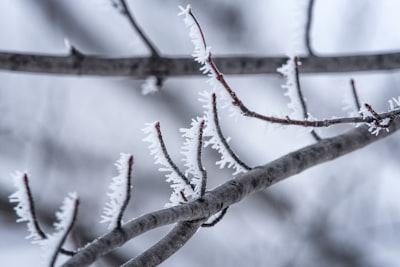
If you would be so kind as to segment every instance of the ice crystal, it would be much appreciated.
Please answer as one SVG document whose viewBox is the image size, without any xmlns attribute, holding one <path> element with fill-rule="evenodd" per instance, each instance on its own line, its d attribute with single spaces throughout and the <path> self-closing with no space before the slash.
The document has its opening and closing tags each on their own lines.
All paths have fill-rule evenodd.
<svg viewBox="0 0 400 267">
<path fill-rule="evenodd" d="M 180 204 L 182 201 L 182 194 L 189 200 L 194 193 L 194 191 L 190 185 L 184 179 L 183 174 L 179 172 L 179 170 L 172 165 L 173 163 L 168 159 L 165 151 L 164 151 L 158 136 L 157 126 L 158 128 L 160 123 L 156 122 L 151 123 L 146 123 L 146 127 L 141 130 L 147 135 L 143 140 L 144 141 L 150 143 L 149 146 L 150 154 L 155 158 L 155 164 L 159 164 L 163 167 L 158 168 L 160 172 L 166 172 L 166 180 L 170 185 L 173 190 L 170 199 L 170 203 L 166 204 L 166 206 L 172 206 Z"/>
<path fill-rule="evenodd" d="M 287 106 L 292 112 L 289 117 L 298 119 L 302 118 L 302 106 L 301 104 L 296 81 L 296 72 L 295 68 L 296 68 L 294 57 L 290 57 L 284 65 L 276 70 L 283 75 L 286 81 L 281 87 L 287 91 L 283 94 L 289 98 L 289 102 Z M 299 60 L 298 62 L 299 66 L 300 64 Z"/>
<path fill-rule="evenodd" d="M 109 187 L 111 192 L 107 193 L 110 199 L 105 205 L 103 214 L 100 223 L 109 223 L 108 229 L 111 230 L 118 226 L 119 215 L 123 205 L 127 197 L 127 179 L 130 179 L 129 174 L 131 170 L 133 162 L 133 157 L 131 154 L 127 154 L 121 153 L 119 160 L 115 164 L 118 171 L 118 175 L 112 178 L 112 181 Z"/>
<path fill-rule="evenodd" d="M 42 239 L 40 235 L 37 231 L 34 225 L 34 218 L 33 218 L 28 193 L 26 188 L 27 176 L 28 176 L 27 172 L 17 172 L 14 174 L 12 174 L 12 179 L 14 184 L 17 189 L 18 190 L 8 197 L 11 203 L 17 203 L 17 205 L 14 209 L 18 217 L 17 222 L 26 222 L 28 230 L 28 234 L 27 239 L 37 240 Z"/>
</svg>

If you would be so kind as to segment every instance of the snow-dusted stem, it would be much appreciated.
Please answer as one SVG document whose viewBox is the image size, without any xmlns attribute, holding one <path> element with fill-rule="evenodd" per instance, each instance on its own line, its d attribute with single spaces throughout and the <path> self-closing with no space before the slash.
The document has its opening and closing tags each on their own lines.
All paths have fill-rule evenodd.
<svg viewBox="0 0 400 267">
<path fill-rule="evenodd" d="M 160 123 L 158 121 L 155 125 L 155 126 L 157 133 L 157 137 L 161 147 L 162 152 L 165 158 L 170 166 L 174 171 L 182 180 L 186 185 L 189 185 L 194 191 L 194 185 L 191 184 L 189 180 L 178 167 L 173 161 L 170 156 L 168 152 L 165 144 L 163 139 L 160 127 Z"/>
<path fill-rule="evenodd" d="M 45 234 L 41 228 L 37 219 L 33 196 L 30 189 L 28 176 L 25 172 L 23 176 L 23 181 L 28 199 L 29 203 L 29 211 L 31 215 L 34 228 L 37 234 L 43 239 L 47 238 L 46 234 Z"/>
<path fill-rule="evenodd" d="M 213 119 L 218 136 L 221 142 L 227 151 L 230 155 L 235 161 L 235 162 L 246 170 L 250 170 L 251 168 L 239 158 L 229 145 L 227 141 L 222 132 L 222 130 L 220 126 L 218 114 L 216 95 L 214 92 L 212 95 L 212 101 Z"/>
<path fill-rule="evenodd" d="M 126 186 L 125 191 L 126 189 L 125 198 L 121 206 L 117 219 L 117 223 L 116 227 L 119 229 L 121 228 L 122 220 L 123 215 L 130 200 L 131 194 L 131 178 L 133 162 L 134 162 L 133 155 L 130 155 L 129 159 L 128 160 L 128 168 L 126 178 Z"/>
<path fill-rule="evenodd" d="M 295 76 L 295 82 L 299 100 L 302 108 L 303 113 L 303 117 L 306 121 L 308 119 L 309 115 L 307 105 L 303 94 L 301 88 L 300 78 L 299 69 L 299 59 L 296 55 L 293 60 L 294 60 Z M 320 141 L 321 139 L 321 137 L 313 130 L 312 129 L 311 134 L 316 141 Z"/>
<path fill-rule="evenodd" d="M 56 247 L 54 250 L 53 256 L 51 257 L 50 266 L 53 267 L 57 259 L 59 252 L 61 252 L 63 244 L 64 244 L 67 238 L 67 237 L 72 229 L 77 217 L 78 210 L 79 204 L 80 203 L 78 198 L 77 197 L 74 201 L 73 206 L 72 218 L 67 226 Z"/>
</svg>

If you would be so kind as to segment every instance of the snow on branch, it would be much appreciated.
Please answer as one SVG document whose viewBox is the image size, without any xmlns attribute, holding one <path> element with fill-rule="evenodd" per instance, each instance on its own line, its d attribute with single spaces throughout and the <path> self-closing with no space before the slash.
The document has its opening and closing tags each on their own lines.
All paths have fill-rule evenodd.
<svg viewBox="0 0 400 267">
<path fill-rule="evenodd" d="M 114 164 L 117 168 L 119 174 L 112 178 L 112 181 L 109 187 L 111 191 L 107 194 L 110 198 L 109 202 L 106 203 L 104 209 L 104 213 L 100 222 L 103 223 L 109 223 L 108 229 L 110 230 L 121 227 L 123 214 L 128 204 L 130 199 L 131 189 L 131 180 L 132 168 L 134 160 L 133 155 L 121 153 L 119 160 Z"/>
<path fill-rule="evenodd" d="M 34 241 L 46 238 L 46 234 L 42 230 L 37 219 L 35 210 L 33 197 L 30 188 L 29 183 L 28 176 L 27 172 L 17 172 L 11 176 L 14 184 L 17 188 L 16 192 L 9 196 L 10 203 L 17 203 L 17 205 L 14 209 L 18 217 L 17 222 L 26 222 L 29 235 L 25 238 L 29 239 L 32 238 Z"/>
<path fill-rule="evenodd" d="M 299 118 L 303 118 L 303 109 L 301 101 L 302 97 L 299 90 L 297 82 L 296 72 L 297 64 L 301 66 L 301 62 L 299 61 L 296 62 L 294 57 L 290 57 L 287 62 L 277 69 L 277 72 L 283 75 L 286 81 L 281 87 L 287 91 L 283 94 L 289 98 L 288 108 L 293 112 L 288 117 Z"/>
<path fill-rule="evenodd" d="M 244 104 L 227 82 L 224 77 L 215 64 L 205 40 L 203 32 L 197 20 L 193 14 L 190 5 L 185 8 L 179 7 L 181 11 L 178 15 L 185 15 L 184 21 L 187 26 L 191 28 L 190 35 L 195 46 L 195 53 L 194 51 L 195 60 L 203 64 L 201 69 L 204 73 L 209 75 L 211 83 L 214 87 L 214 91 L 221 88 L 230 97 L 232 105 L 237 108 L 233 110 L 240 111 L 245 116 L 262 120 L 267 122 L 285 125 L 294 125 L 306 127 L 327 127 L 338 124 L 357 123 L 364 123 L 369 124 L 372 122 L 382 128 L 381 126 L 387 126 L 385 122 L 380 124 L 379 121 L 386 119 L 391 122 L 393 118 L 400 115 L 400 110 L 389 111 L 389 112 L 379 114 L 379 119 L 375 116 L 372 115 L 368 116 L 346 117 L 321 120 L 315 119 L 306 112 L 306 119 L 293 119 L 288 116 L 282 118 L 271 116 L 261 114 L 251 110 Z M 372 131 L 375 134 L 380 132 Z"/>
<path fill-rule="evenodd" d="M 190 128 L 181 128 L 180 131 L 185 140 L 181 148 L 181 153 L 184 157 L 182 160 L 186 168 L 185 173 L 187 177 L 191 176 L 191 182 L 194 186 L 194 192 L 192 198 L 196 199 L 203 196 L 205 192 L 206 188 L 206 183 L 207 175 L 206 171 L 203 167 L 201 159 L 203 140 L 203 131 L 205 124 L 204 119 L 198 117 L 192 120 Z"/>
<path fill-rule="evenodd" d="M 230 138 L 225 138 L 222 133 L 219 122 L 218 115 L 217 105 L 216 101 L 217 97 L 215 93 L 210 93 L 206 91 L 202 91 L 200 95 L 199 101 L 204 103 L 203 105 L 205 116 L 205 122 L 206 126 L 204 132 L 204 136 L 208 138 L 205 143 L 205 147 L 210 145 L 213 149 L 217 150 L 221 157 L 221 159 L 215 163 L 222 169 L 226 166 L 229 168 L 235 169 L 233 175 L 248 171 L 252 168 L 239 159 L 239 157 L 234 153 L 232 149 L 229 145 Z"/>
<path fill-rule="evenodd" d="M 195 187 L 190 181 L 177 166 L 172 160 L 167 150 L 161 133 L 160 126 L 160 122 L 154 122 L 152 123 L 146 123 L 146 127 L 141 130 L 147 135 L 143 140 L 144 141 L 150 143 L 149 147 L 150 153 L 155 159 L 155 164 L 159 164 L 163 167 L 159 167 L 159 171 L 163 172 L 167 172 L 166 177 L 167 182 L 171 183 L 171 187 L 173 191 L 170 198 L 170 203 L 167 204 L 167 206 L 172 206 L 177 205 L 183 202 L 187 202 L 189 198 L 194 195 L 195 191 Z"/>
<path fill-rule="evenodd" d="M 60 210 L 56 213 L 57 221 L 58 222 L 54 223 L 55 231 L 53 234 L 49 234 L 46 239 L 38 240 L 34 242 L 42 246 L 43 254 L 43 258 L 46 264 L 45 266 L 54 266 L 56 262 L 58 255 L 62 249 L 62 247 L 66 240 L 68 235 L 72 229 L 74 223 L 75 223 L 77 215 L 79 203 L 79 200 L 76 193 L 70 193 L 64 200 Z"/>
</svg>

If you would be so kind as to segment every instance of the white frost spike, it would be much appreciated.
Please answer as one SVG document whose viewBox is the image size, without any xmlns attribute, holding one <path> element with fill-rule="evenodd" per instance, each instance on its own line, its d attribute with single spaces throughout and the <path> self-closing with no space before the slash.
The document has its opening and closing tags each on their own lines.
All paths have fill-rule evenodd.
<svg viewBox="0 0 400 267">
<path fill-rule="evenodd" d="M 12 174 L 12 179 L 14 184 L 17 189 L 18 190 L 8 197 L 11 203 L 17 203 L 17 205 L 14 209 L 18 217 L 17 222 L 27 222 L 28 234 L 27 239 L 40 240 L 41 238 L 40 234 L 36 230 L 34 226 L 34 220 L 31 213 L 30 201 L 29 200 L 28 193 L 26 190 L 24 179 L 27 172 L 21 173 L 23 172 L 17 172 L 14 174 Z"/>
<path fill-rule="evenodd" d="M 151 76 L 146 79 L 146 80 L 141 86 L 142 92 L 141 90 L 142 95 L 145 95 L 154 94 L 159 91 L 157 84 L 157 78 L 153 76 Z"/>
<path fill-rule="evenodd" d="M 223 103 L 222 108 L 229 107 L 229 111 L 230 115 L 236 119 L 241 115 L 239 107 L 235 107 L 230 103 L 232 102 L 231 98 L 221 84 L 216 78 L 216 73 L 212 68 L 210 64 L 209 60 L 211 53 L 211 47 L 206 45 L 199 27 L 196 23 L 191 14 L 191 6 L 187 4 L 186 8 L 181 7 L 183 6 L 178 6 L 181 11 L 178 15 L 179 16 L 183 15 L 186 27 L 190 28 L 189 36 L 194 44 L 194 51 L 192 55 L 195 59 L 198 62 L 202 65 L 200 69 L 202 73 L 206 74 L 210 77 L 206 82 L 211 85 L 213 92 L 217 92 L 221 103 Z"/>
<path fill-rule="evenodd" d="M 193 198 L 197 198 L 200 197 L 201 181 L 202 176 L 202 172 L 199 168 L 197 161 L 198 161 L 198 155 L 197 153 L 199 141 L 199 132 L 200 124 L 203 119 L 198 117 L 192 120 L 191 127 L 187 129 L 185 128 L 181 128 L 180 131 L 185 139 L 183 146 L 181 148 L 181 152 L 184 156 L 183 160 L 185 164 L 186 169 L 185 174 L 187 176 L 191 175 L 192 177 L 191 181 L 195 188 Z"/>
<path fill-rule="evenodd" d="M 106 203 L 104 209 L 104 213 L 101 217 L 100 223 L 109 223 L 108 229 L 111 230 L 118 226 L 118 219 L 119 214 L 127 196 L 127 186 L 128 172 L 132 167 L 133 161 L 131 160 L 132 154 L 127 154 L 121 153 L 119 159 L 115 164 L 118 171 L 118 175 L 112 178 L 112 181 L 109 187 L 112 192 L 106 193 L 110 198 L 109 202 Z"/>
<path fill-rule="evenodd" d="M 225 147 L 218 135 L 216 126 L 214 122 L 213 106 L 212 101 L 212 94 L 206 91 L 202 91 L 200 95 L 199 101 L 204 103 L 203 108 L 205 109 L 204 113 L 205 127 L 203 133 L 204 138 L 209 137 L 209 139 L 205 141 L 205 147 L 209 145 L 214 149 L 217 150 L 221 157 L 221 159 L 215 163 L 222 169 L 226 166 L 235 170 L 233 174 L 234 176 L 242 172 L 247 172 L 242 166 L 238 164 Z M 229 138 L 226 138 L 226 141 L 229 142 Z"/>
<path fill-rule="evenodd" d="M 55 251 L 60 243 L 62 238 L 65 236 L 66 232 L 71 224 L 74 218 L 75 204 L 78 198 L 76 192 L 68 194 L 70 195 L 64 199 L 63 204 L 60 209 L 60 211 L 56 212 L 57 221 L 58 222 L 54 223 L 55 231 L 53 234 L 49 234 L 46 239 L 38 240 L 34 242 L 40 245 L 43 251 L 43 255 L 42 256 L 45 262 L 46 266 L 49 266 L 52 259 L 57 251 Z"/>
<path fill-rule="evenodd" d="M 400 96 L 396 98 L 394 96 L 392 99 L 388 100 L 390 108 L 389 111 L 393 111 L 399 109 L 400 107 Z"/>
<path fill-rule="evenodd" d="M 181 7 L 183 6 L 178 6 L 181 11 L 178 16 L 184 15 L 184 22 L 186 27 L 190 28 L 189 35 L 194 45 L 194 51 L 192 55 L 196 61 L 203 65 L 200 70 L 205 74 L 209 73 L 211 70 L 209 63 L 207 61 L 209 57 L 210 53 L 211 47 L 204 45 L 204 41 L 200 30 L 196 24 L 196 22 L 191 15 L 191 6 L 187 4 L 186 8 Z"/>
<path fill-rule="evenodd" d="M 298 93 L 297 85 L 296 81 L 295 62 L 293 57 L 290 57 L 284 65 L 276 70 L 283 75 L 286 79 L 286 83 L 281 86 L 282 88 L 287 90 L 284 95 L 289 97 L 290 100 L 287 106 L 292 112 L 289 117 L 298 119 L 302 118 L 303 114 L 302 111 L 302 107 Z M 298 60 L 298 66 L 300 63 Z"/>
<path fill-rule="evenodd" d="M 189 185 L 185 183 L 180 175 L 173 168 L 164 154 L 158 137 L 157 128 L 158 122 L 154 122 L 152 123 L 146 123 L 146 127 L 141 130 L 147 135 L 143 140 L 143 141 L 151 143 L 149 144 L 150 154 L 155 158 L 155 164 L 159 164 L 163 166 L 158 170 L 162 172 L 167 172 L 166 177 L 167 182 L 171 183 L 171 187 L 173 191 L 170 197 L 170 203 L 166 203 L 166 207 L 178 205 L 182 200 L 182 193 L 187 199 L 191 199 L 194 193 L 193 189 Z"/>
</svg>

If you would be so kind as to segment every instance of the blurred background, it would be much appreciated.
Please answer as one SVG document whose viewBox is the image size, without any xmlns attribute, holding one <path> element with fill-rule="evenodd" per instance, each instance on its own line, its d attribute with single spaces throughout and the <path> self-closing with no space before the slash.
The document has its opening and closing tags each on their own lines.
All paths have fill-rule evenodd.
<svg viewBox="0 0 400 267">
<path fill-rule="evenodd" d="M 55 212 L 68 192 L 76 191 L 82 200 L 76 229 L 68 245 L 81 245 L 106 232 L 107 226 L 99 222 L 111 178 L 117 174 L 114 164 L 121 152 L 134 154 L 133 196 L 124 220 L 163 208 L 170 196 L 170 188 L 150 155 L 141 130 L 146 122 L 160 121 L 166 144 L 172 157 L 180 164 L 180 147 L 183 141 L 178 129 L 189 127 L 191 119 L 203 112 L 197 96 L 200 91 L 211 89 L 205 76 L 168 78 L 159 93 L 144 96 L 140 93 L 144 80 L 114 77 L 66 76 L 0 71 L 0 257 L 6 266 L 40 266 L 40 248 L 26 240 L 26 225 L 18 223 L 7 197 L 15 191 L 9 174 L 27 169 L 40 221 L 49 233 Z M 230 208 L 223 221 L 210 229 L 201 229 L 180 251 L 165 262 L 163 266 L 400 266 L 398 254 L 400 246 L 400 208 L 398 194 L 400 186 L 399 137 L 394 135 L 337 160 L 315 167 L 247 198 Z M 128 4 L 136 20 L 164 56 L 189 56 L 194 49 L 176 6 L 190 4 L 201 24 L 214 55 L 242 55 L 283 56 L 294 47 L 300 55 L 306 55 L 303 38 L 308 1 L 238 1 L 218 0 L 191 1 L 131 0 Z M 149 56 L 148 49 L 123 15 L 106 0 L 2 0 L 0 6 L 0 51 L 61 55 L 70 53 L 64 43 L 65 38 L 83 54 L 111 57 Z M 312 46 L 317 55 L 362 54 L 399 51 L 400 39 L 397 28 L 400 2 L 393 0 L 334 1 L 315 0 L 313 25 L 311 29 Z M 380 111 L 388 110 L 387 100 L 399 95 L 400 72 L 383 72 L 301 75 L 301 82 L 310 112 L 316 118 L 346 116 L 342 97 L 350 92 L 350 77 L 355 79 L 360 98 Z M 221 121 L 224 134 L 232 138 L 231 145 L 244 161 L 253 166 L 267 163 L 289 152 L 315 142 L 308 131 L 300 128 L 276 126 L 244 118 L 234 120 L 221 110 Z M 285 81 L 277 75 L 226 76 L 228 81 L 249 108 L 266 114 L 287 115 L 287 99 L 281 86 Z M 160 239 L 172 227 L 166 227 L 151 232 L 131 241 L 92 266 L 116 266 L 144 250 Z M 219 155 L 208 148 L 203 156 L 209 175 L 209 190 L 233 177 L 231 170 L 220 170 L 214 165 Z M 318 132 L 323 137 L 333 136 L 353 127 L 349 125 L 332 127 Z"/>
</svg>

